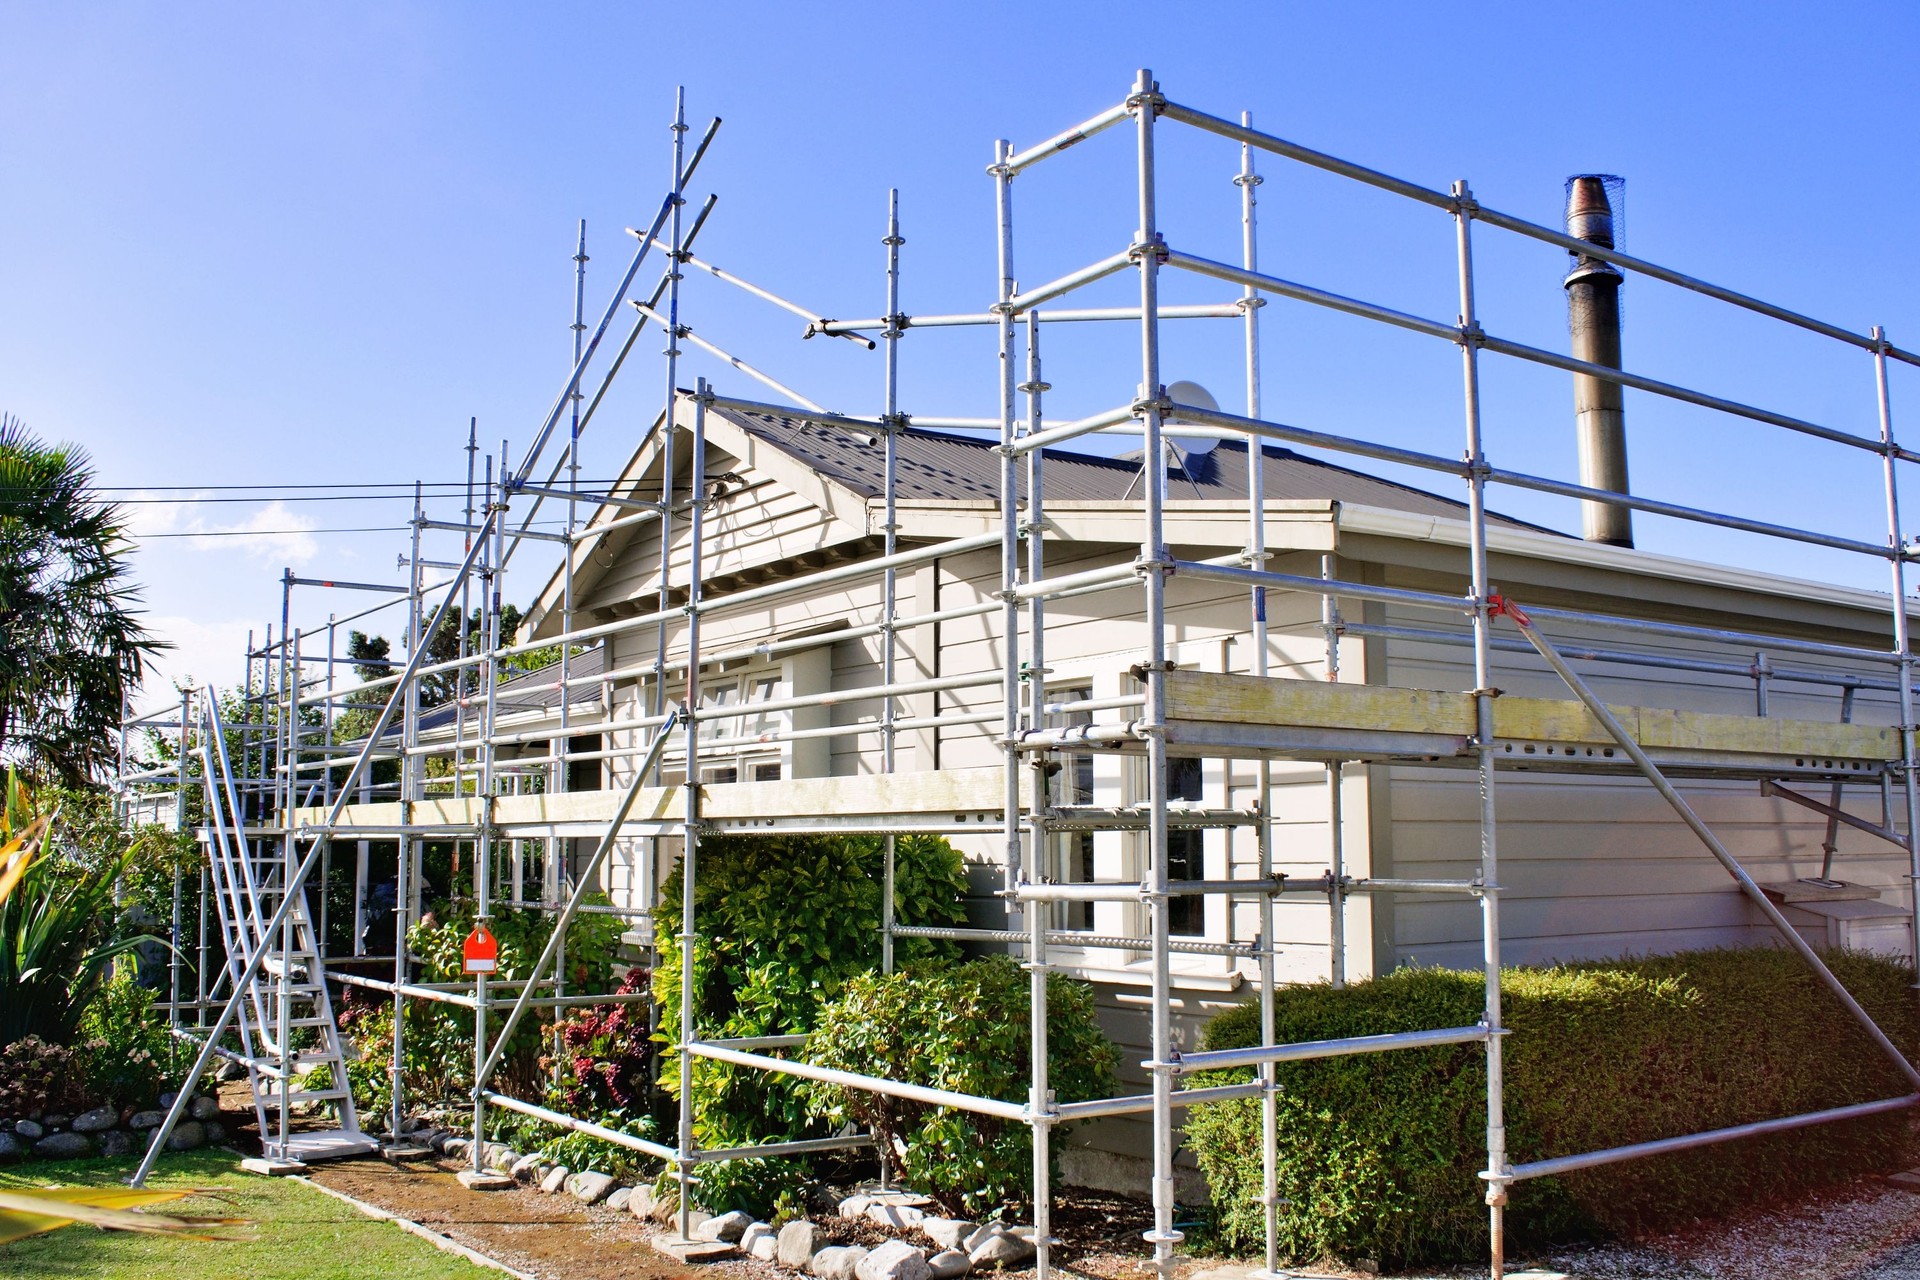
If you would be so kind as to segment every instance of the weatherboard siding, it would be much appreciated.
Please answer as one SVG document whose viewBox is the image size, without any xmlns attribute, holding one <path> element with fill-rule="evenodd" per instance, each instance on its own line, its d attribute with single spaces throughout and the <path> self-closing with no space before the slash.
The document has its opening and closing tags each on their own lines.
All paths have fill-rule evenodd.
<svg viewBox="0 0 1920 1280">
<path fill-rule="evenodd" d="M 1644 779 L 1501 771 L 1496 786 L 1504 958 L 1522 964 L 1773 942 L 1777 936 L 1708 851 Z M 1471 878 L 1478 868 L 1478 791 L 1471 769 L 1381 766 L 1392 875 L 1410 878 Z M 1820 873 L 1825 819 L 1786 801 L 1761 796 L 1757 782 L 1679 779 L 1674 784 L 1756 880 L 1766 884 Z M 1580 661 L 1574 666 L 1607 702 L 1749 716 L 1757 709 L 1751 678 Z M 1479 910 L 1472 898 L 1399 894 L 1390 905 L 1384 962 L 1473 966 L 1480 962 Z M 1469 648 L 1396 638 L 1378 644 L 1383 682 L 1399 687 L 1464 690 L 1473 684 Z M 1566 651 L 1585 646 L 1741 664 L 1753 662 L 1754 647 L 1629 636 L 1595 627 L 1557 622 L 1542 629 Z M 1842 826 L 1834 875 L 1881 889 L 1881 901 L 1906 906 L 1906 855 L 1893 845 Z M 1566 699 L 1572 693 L 1536 654 L 1494 654 L 1495 685 L 1508 694 Z M 1818 722 L 1839 720 L 1840 689 L 1776 681 L 1769 690 L 1769 714 Z M 1898 719 L 1891 693 L 1858 693 L 1854 722 L 1885 725 Z M 1434 628 L 1435 613 L 1394 606 L 1371 614 L 1390 625 Z M 1878 787 L 1854 786 L 1846 790 L 1847 811 L 1879 821 Z M 1775 665 L 1860 671 L 1832 660 L 1774 653 Z M 1810 783 L 1798 789 L 1826 801 L 1828 787 Z M 1766 624 L 1758 618 L 1721 624 L 1754 629 Z M 1836 642 L 1871 643 L 1864 637 L 1835 633 Z"/>
</svg>

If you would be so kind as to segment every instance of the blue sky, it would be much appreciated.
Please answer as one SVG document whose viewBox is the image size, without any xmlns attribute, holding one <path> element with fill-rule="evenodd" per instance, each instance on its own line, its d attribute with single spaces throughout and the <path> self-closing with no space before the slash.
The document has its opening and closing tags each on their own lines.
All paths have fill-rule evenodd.
<svg viewBox="0 0 1920 1280">
<path fill-rule="evenodd" d="M 831 316 L 878 314 L 886 189 L 902 189 L 906 311 L 980 310 L 994 287 L 989 163 L 997 136 L 1027 145 L 1122 98 L 1140 65 L 1175 99 L 1435 187 L 1466 177 L 1484 204 L 1552 224 L 1569 172 L 1625 174 L 1629 250 L 1856 329 L 1883 323 L 1897 342 L 1920 347 L 1920 254 L 1913 237 L 1920 181 L 1905 134 L 1920 108 L 1920 11 L 1909 5 L 1280 5 L 370 5 L 52 4 L 0 3 L 0 408 L 93 451 L 104 484 L 178 497 L 176 486 L 459 480 L 469 415 L 487 447 L 524 447 L 568 369 L 575 223 L 589 222 L 589 310 L 602 305 L 668 178 L 667 123 L 677 83 L 695 124 L 726 119 L 691 197 L 721 197 L 701 247 L 711 260 Z M 235 680 L 239 638 L 278 615 L 280 570 L 394 582 L 405 533 L 328 531 L 402 524 L 405 502 L 141 504 L 147 534 L 306 529 L 247 537 L 151 538 L 138 561 L 156 629 L 182 646 L 162 674 Z M 1633 480 L 1642 493 L 1880 540 L 1877 460 L 1629 393 Z M 1278 303 L 1265 311 L 1269 415 L 1452 455 L 1462 446 L 1457 353 L 1448 345 Z M 1262 161 L 1262 264 L 1279 274 L 1450 322 L 1457 308 L 1448 219 L 1271 159 Z M 1875 430 L 1871 364 L 1863 354 L 1754 322 L 1675 291 L 1636 281 L 1626 298 L 1628 367 L 1865 434 Z M 1116 132 L 1016 183 L 1017 270 L 1031 284 L 1124 246 L 1133 226 L 1129 146 Z M 847 343 L 801 342 L 796 319 L 699 278 L 687 285 L 686 322 L 836 409 L 876 411 L 880 361 Z M 1488 448 L 1498 466 L 1572 477 L 1571 393 L 1565 376 L 1488 358 Z M 1174 244 L 1220 258 L 1238 252 L 1232 146 L 1171 128 L 1163 132 L 1163 227 Z M 1484 230 L 1478 239 L 1481 320 L 1491 332 L 1564 350 L 1563 255 Z M 995 371 L 981 335 L 921 331 L 904 344 L 903 408 L 926 415 L 990 413 Z M 1118 403 L 1138 378 L 1132 333 L 1065 333 L 1047 349 L 1056 416 Z M 1880 586 L 1878 567 L 1642 519 L 1642 546 Z M 609 475 L 661 400 L 656 361 L 623 378 L 584 449 L 588 474 Z M 1194 322 L 1169 337 L 1165 376 L 1197 378 L 1233 408 L 1240 377 L 1234 327 Z M 1572 505 L 1506 493 L 1504 510 L 1575 528 Z M 367 601 L 306 593 L 306 626 Z M 690 359 L 685 375 L 760 394 L 714 364 Z M 1227 297 L 1227 287 L 1177 281 L 1177 301 Z M 1920 384 L 1902 373 L 1894 382 L 1896 424 Z M 508 594 L 523 600 L 538 586 L 532 562 Z M 1126 279 L 1087 299 L 1126 300 Z"/>
</svg>

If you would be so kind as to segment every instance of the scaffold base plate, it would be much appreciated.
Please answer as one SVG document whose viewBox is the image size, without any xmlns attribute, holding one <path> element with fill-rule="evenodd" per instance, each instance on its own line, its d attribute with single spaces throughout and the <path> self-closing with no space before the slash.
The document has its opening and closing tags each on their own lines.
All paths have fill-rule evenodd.
<svg viewBox="0 0 1920 1280">
<path fill-rule="evenodd" d="M 385 1159 L 396 1162 L 410 1162 L 428 1160 L 435 1155 L 430 1147 L 413 1143 L 398 1143 L 380 1147 L 380 1154 Z"/>
<path fill-rule="evenodd" d="M 737 1251 L 733 1245 L 717 1241 L 682 1240 L 671 1234 L 662 1234 L 652 1237 L 651 1243 L 656 1252 L 685 1264 L 696 1265 L 721 1261 L 736 1255 Z"/>
<path fill-rule="evenodd" d="M 296 1133 L 289 1135 L 285 1150 L 278 1153 L 280 1158 L 298 1162 L 314 1162 L 349 1158 L 376 1152 L 380 1148 L 377 1140 L 355 1130 L 335 1129 L 308 1133 Z"/>
</svg>

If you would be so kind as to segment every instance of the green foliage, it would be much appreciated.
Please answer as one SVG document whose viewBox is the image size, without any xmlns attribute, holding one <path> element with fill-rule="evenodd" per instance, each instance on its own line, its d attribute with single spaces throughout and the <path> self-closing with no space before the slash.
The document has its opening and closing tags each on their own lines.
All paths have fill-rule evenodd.
<svg viewBox="0 0 1920 1280">
<path fill-rule="evenodd" d="M 822 1004 L 837 997 L 850 979 L 879 966 L 884 841 L 881 837 L 743 835 L 706 837 L 699 843 L 695 909 L 695 1022 L 707 1038 L 803 1033 L 812 1029 Z M 815 1136 L 811 1111 L 796 1081 L 719 1063 L 698 1063 L 694 1113 L 695 1137 L 703 1147 L 733 1146 L 757 1141 Z M 963 924 L 964 872 L 959 854 L 937 836 L 896 837 L 896 921 L 916 925 Z M 794 1177 L 790 1163 L 737 1160 L 702 1167 L 700 1201 L 714 1212 L 741 1206 L 763 1214 L 780 1188 Z M 655 926 L 659 961 L 652 978 L 663 1042 L 677 1042 L 681 1008 L 680 917 L 683 877 L 677 867 L 665 886 Z M 957 956 L 953 945 L 921 939 L 898 939 L 895 952 L 900 962 Z M 680 1086 L 676 1056 L 661 1055 L 661 1085 L 677 1097 Z"/>
<path fill-rule="evenodd" d="M 153 1012 L 154 993 L 139 984 L 124 970 L 98 990 L 81 1015 L 76 1046 L 79 1052 L 89 1104 L 143 1108 L 152 1106 L 165 1085 L 177 1078 L 178 1043 L 169 1032 L 162 1017 Z"/>
<path fill-rule="evenodd" d="M 429 982 L 471 981 L 463 972 L 462 947 L 477 922 L 471 902 L 440 903 L 409 931 L 409 947 L 424 964 Z M 622 924 L 619 918 L 601 913 L 581 912 L 574 917 L 566 938 L 567 981 L 572 990 L 600 991 L 612 986 Z M 512 980 L 525 977 L 549 939 L 557 913 L 552 911 L 494 907 L 486 925 L 500 946 L 495 979 Z M 598 893 L 585 896 L 584 905 L 610 905 L 610 898 Z"/>
<path fill-rule="evenodd" d="M 67 854 L 63 822 L 56 817 L 46 852 L 32 861 L 0 908 L 0 1046 L 31 1034 L 56 1043 L 71 1042 L 83 1009 L 109 974 L 116 958 L 145 942 L 159 941 L 145 935 L 131 935 L 121 926 L 114 900 L 115 884 L 134 862 L 135 851 L 124 843 L 92 850 L 85 861 Z M 35 805 L 10 773 L 8 822 L 11 826 L 17 810 Z"/>
<path fill-rule="evenodd" d="M 150 637 L 140 623 L 123 510 L 98 496 L 89 456 L 75 444 L 49 444 L 32 435 L 17 418 L 0 414 L 0 757 L 23 763 L 33 775 L 80 784 L 112 767 L 124 694 L 139 684 L 147 659 L 166 646 Z"/>
<path fill-rule="evenodd" d="M 374 689 L 347 693 L 341 701 L 334 723 L 334 742 L 352 742 L 364 739 L 370 732 L 393 691 L 391 685 Z M 354 663 L 353 671 L 361 682 L 377 681 L 397 674 L 399 669 L 389 664 L 390 642 L 385 638 L 350 629 L 345 657 Z M 399 779 L 399 761 L 381 760 L 370 763 L 369 780 L 375 784 L 389 784 Z M 343 766 L 333 771 L 335 785 L 344 783 L 349 767 Z"/>
<path fill-rule="evenodd" d="M 121 933 L 167 932 L 171 928 L 175 876 L 183 877 L 181 935 L 189 940 L 197 935 L 200 901 L 196 884 L 201 855 L 191 828 L 175 831 L 150 823 L 127 829 L 117 818 L 113 793 L 103 786 L 53 786 L 38 788 L 38 807 L 57 810 L 59 818 L 50 835 L 49 849 L 75 869 L 94 870 L 117 860 L 121 862 L 116 892 L 119 926 Z M 171 958 L 167 948 L 156 940 L 144 943 L 138 948 L 148 982 L 158 981 Z M 187 991 L 192 989 L 191 955 L 182 977 Z M 190 823 L 198 817 L 198 794 L 188 813 Z"/>
<path fill-rule="evenodd" d="M 350 987 L 344 988 L 335 1003 L 336 1018 L 343 1036 L 343 1060 L 353 1101 L 363 1115 L 384 1115 L 391 1110 L 392 1088 L 393 1009 L 390 1001 Z M 403 1069 L 403 1084 L 420 1086 L 419 1096 L 435 1097 L 445 1085 L 437 1065 L 403 1048 L 409 1070 Z M 332 1086 L 331 1068 L 324 1064 L 317 1068 L 309 1084 L 316 1089 Z M 409 1015 L 425 1002 L 409 1002 Z M 422 1079 L 430 1068 L 433 1077 Z"/>
<path fill-rule="evenodd" d="M 436 663 L 454 660 L 459 656 L 460 621 L 457 614 L 449 614 L 429 642 L 428 662 Z M 440 673 L 445 692 L 438 695 L 441 702 L 457 693 L 478 693 L 482 686 L 479 666 L 459 672 L 459 688 L 454 688 L 455 672 Z M 485 651 L 486 618 L 484 609 L 475 607 L 466 622 L 468 639 L 467 650 L 469 654 Z M 515 643 L 523 616 L 516 605 L 509 603 L 502 608 L 499 623 L 499 643 L 504 646 Z M 431 675 L 423 678 L 423 684 L 428 684 L 436 678 Z"/>
<path fill-rule="evenodd" d="M 1762 947 L 1507 971 L 1503 976 L 1508 1147 L 1514 1162 L 1583 1152 L 1898 1095 L 1909 1086 L 1796 955 Z M 1309 1262 L 1323 1256 L 1372 1257 L 1389 1266 L 1484 1255 L 1487 1229 L 1484 1192 L 1485 1069 L 1481 1048 L 1469 1045 L 1284 1064 L 1278 1068 L 1280 1243 L 1283 1254 Z M 1906 1126 L 1869 1118 L 1518 1184 L 1512 1189 L 1508 1231 L 1520 1245 L 1601 1232 L 1655 1228 L 1913 1161 Z M 1473 1024 L 1484 1008 L 1481 974 L 1407 968 L 1345 990 L 1309 985 L 1277 993 L 1276 1039 L 1289 1042 Z M 1213 1188 L 1218 1226 L 1227 1246 L 1253 1251 L 1263 1236 L 1258 1101 L 1239 1100 L 1192 1109 L 1186 1136 Z M 1910 1056 L 1920 1039 L 1910 968 L 1872 957 L 1831 953 L 1827 962 Z M 1258 1044 L 1258 1008 L 1249 1004 L 1220 1015 L 1207 1029 L 1206 1048 Z M 1250 1078 L 1239 1071 L 1198 1078 L 1196 1085 Z"/>
<path fill-rule="evenodd" d="M 33 1118 L 55 1111 L 70 1113 L 84 1108 L 87 1102 L 83 1078 L 71 1049 L 30 1035 L 15 1040 L 0 1049 L 0 1118 Z"/>
<path fill-rule="evenodd" d="M 823 1011 L 807 1049 L 808 1060 L 818 1065 L 1018 1103 L 1026 1101 L 1031 1069 L 1030 980 L 1020 965 L 1003 955 L 951 967 L 919 966 L 889 975 L 867 974 L 850 980 L 842 996 Z M 910 1186 L 932 1196 L 957 1215 L 975 1217 L 1023 1201 L 1031 1184 L 1033 1155 L 1029 1128 L 999 1119 L 825 1084 L 807 1083 L 804 1091 L 816 1112 L 835 1124 L 851 1120 L 873 1132 L 882 1160 Z M 1111 1096 L 1118 1054 L 1099 1029 L 1091 987 L 1056 974 L 1047 979 L 1048 1082 L 1060 1102 Z"/>
<path fill-rule="evenodd" d="M 495 1109 L 488 1111 L 486 1130 L 489 1141 L 499 1142 L 521 1153 L 536 1153 L 575 1172 L 592 1171 L 608 1173 L 624 1182 L 638 1183 L 657 1170 L 658 1162 L 614 1143 L 513 1112 Z M 655 1138 L 657 1125 L 652 1116 L 580 1111 L 571 1114 L 609 1129 L 639 1137 Z"/>
<path fill-rule="evenodd" d="M 473 1018 L 470 1012 L 448 1005 L 409 1003 L 402 1053 L 427 1065 L 434 1093 L 472 1088 Z M 408 930 L 409 947 L 423 963 L 422 982 L 472 982 L 463 972 L 462 947 L 477 922 L 471 903 L 443 903 Z M 616 916 L 582 912 L 570 924 L 565 949 L 568 988 L 577 991 L 602 991 L 613 985 L 613 971 L 623 925 Z M 512 980 L 527 976 L 551 934 L 557 913 L 530 909 L 496 908 L 487 923 L 500 948 L 495 979 Z M 517 1029 L 499 1069 L 509 1090 L 531 1090 L 541 1087 L 538 1060 L 551 1015 L 531 1011 Z M 489 1043 L 493 1044 L 504 1024 L 504 1011 L 489 1018 Z M 607 904 L 604 895 L 588 894 L 587 903 Z"/>
<path fill-rule="evenodd" d="M 657 1166 L 656 1162 L 628 1149 L 576 1131 L 543 1126 L 552 1135 L 531 1149 L 574 1172 L 591 1171 L 607 1173 L 623 1180 L 631 1180 L 639 1176 L 641 1169 Z M 620 1114 L 595 1115 L 590 1113 L 581 1117 L 607 1128 L 641 1137 L 655 1138 L 655 1123 L 651 1117 Z"/>
</svg>

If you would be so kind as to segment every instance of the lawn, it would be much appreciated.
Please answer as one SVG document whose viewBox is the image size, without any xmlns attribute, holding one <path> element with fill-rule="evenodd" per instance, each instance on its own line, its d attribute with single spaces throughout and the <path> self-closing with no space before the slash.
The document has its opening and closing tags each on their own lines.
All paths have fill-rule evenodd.
<svg viewBox="0 0 1920 1280">
<path fill-rule="evenodd" d="M 219 1198 L 197 1197 L 159 1207 L 158 1212 L 247 1218 L 251 1226 L 220 1229 L 233 1238 L 216 1243 L 109 1232 L 76 1225 L 0 1247 L 0 1278 L 46 1280 L 69 1277 L 91 1280 L 200 1280 L 229 1276 L 260 1280 L 369 1280 L 404 1277 L 408 1280 L 481 1280 L 498 1275 L 437 1249 L 391 1223 L 367 1218 L 350 1206 L 301 1183 L 240 1173 L 231 1153 L 202 1151 L 167 1157 L 149 1186 L 212 1188 Z M 136 1165 L 131 1161 L 90 1160 L 0 1170 L 0 1189 L 123 1182 Z"/>
</svg>

